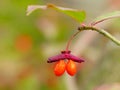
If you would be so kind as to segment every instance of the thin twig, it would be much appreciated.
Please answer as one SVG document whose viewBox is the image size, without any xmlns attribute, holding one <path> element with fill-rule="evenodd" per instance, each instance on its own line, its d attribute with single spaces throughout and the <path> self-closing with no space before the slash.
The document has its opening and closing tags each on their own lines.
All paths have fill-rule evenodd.
<svg viewBox="0 0 120 90">
<path fill-rule="evenodd" d="M 91 26 L 84 26 L 80 27 L 77 29 L 81 31 L 86 30 L 93 30 L 98 32 L 108 38 L 116 44 L 120 46 L 120 41 L 118 40 L 113 36 L 103 29 L 99 29 Z"/>
</svg>

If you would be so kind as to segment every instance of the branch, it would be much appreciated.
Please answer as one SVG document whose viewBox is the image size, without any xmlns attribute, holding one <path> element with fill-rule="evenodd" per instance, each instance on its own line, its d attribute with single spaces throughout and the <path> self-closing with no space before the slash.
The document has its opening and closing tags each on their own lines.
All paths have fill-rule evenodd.
<svg viewBox="0 0 120 90">
<path fill-rule="evenodd" d="M 78 28 L 79 31 L 88 30 L 93 30 L 98 32 L 111 40 L 116 44 L 119 46 L 120 46 L 120 41 L 118 40 L 106 31 L 104 29 L 100 29 L 90 26 L 83 26 Z"/>
</svg>

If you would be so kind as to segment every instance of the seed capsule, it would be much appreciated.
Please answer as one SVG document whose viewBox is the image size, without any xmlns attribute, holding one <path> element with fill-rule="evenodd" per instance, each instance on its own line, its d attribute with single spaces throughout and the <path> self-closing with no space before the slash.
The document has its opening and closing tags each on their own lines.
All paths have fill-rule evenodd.
<svg viewBox="0 0 120 90">
<path fill-rule="evenodd" d="M 69 60 L 66 66 L 66 70 L 68 74 L 72 76 L 75 75 L 76 71 L 77 71 L 76 68 L 76 64 L 73 62 L 75 61 Z"/>
<path fill-rule="evenodd" d="M 55 65 L 54 72 L 56 76 L 60 76 L 65 72 L 66 62 L 65 64 L 64 60 L 59 60 L 61 61 L 57 61 L 59 62 Z"/>
</svg>

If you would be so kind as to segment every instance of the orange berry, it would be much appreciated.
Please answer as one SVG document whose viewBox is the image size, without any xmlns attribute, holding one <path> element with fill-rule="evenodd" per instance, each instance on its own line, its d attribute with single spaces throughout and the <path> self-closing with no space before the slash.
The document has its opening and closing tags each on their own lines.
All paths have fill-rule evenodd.
<svg viewBox="0 0 120 90">
<path fill-rule="evenodd" d="M 55 66 L 54 71 L 54 72 L 56 76 L 60 76 L 65 72 L 66 62 L 65 64 L 64 60 L 60 60 L 60 62 L 59 60 Z"/>
<path fill-rule="evenodd" d="M 68 74 L 72 76 L 75 75 L 76 71 L 77 71 L 76 66 L 77 65 L 73 62 L 75 61 L 69 60 L 66 66 L 66 70 Z"/>
</svg>

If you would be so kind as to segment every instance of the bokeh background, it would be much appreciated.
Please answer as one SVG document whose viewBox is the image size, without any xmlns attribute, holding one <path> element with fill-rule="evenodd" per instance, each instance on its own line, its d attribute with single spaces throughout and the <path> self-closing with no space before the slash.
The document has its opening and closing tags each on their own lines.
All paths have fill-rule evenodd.
<svg viewBox="0 0 120 90">
<path fill-rule="evenodd" d="M 74 40 L 70 48 L 72 53 L 80 57 L 84 57 L 86 62 L 82 64 L 77 64 L 78 73 L 73 77 L 70 76 L 65 73 L 63 76 L 59 77 L 55 76 L 53 71 L 54 63 L 50 64 L 46 63 L 47 59 L 52 56 L 58 54 L 62 50 L 64 50 L 68 39 L 75 31 L 76 33 L 77 27 L 81 25 L 73 19 L 65 15 L 60 13 L 53 10 L 41 11 L 37 10 L 29 16 L 26 16 L 27 5 L 38 4 L 36 5 L 43 4 L 52 3 L 56 5 L 66 7 L 78 9 L 86 11 L 86 17 L 85 23 L 91 22 L 94 18 L 107 12 L 111 11 L 120 10 L 120 0 L 0 0 L 0 90 L 120 90 L 120 47 L 115 44 L 106 38 L 96 32 L 88 31 L 81 32 Z M 98 25 L 99 28 L 103 28 L 120 40 L 120 18 L 116 19 L 110 20 L 104 22 Z"/>
</svg>

